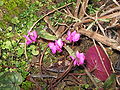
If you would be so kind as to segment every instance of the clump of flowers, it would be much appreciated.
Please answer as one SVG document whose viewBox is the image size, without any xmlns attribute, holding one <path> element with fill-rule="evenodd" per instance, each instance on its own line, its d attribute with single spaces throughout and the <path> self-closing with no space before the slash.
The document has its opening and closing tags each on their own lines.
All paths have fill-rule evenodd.
<svg viewBox="0 0 120 90">
<path fill-rule="evenodd" d="M 85 57 L 84 53 L 79 53 L 77 50 L 76 55 L 76 57 L 70 56 L 71 58 L 74 62 L 74 66 L 77 66 L 75 65 L 79 66 L 83 64 L 85 59 Z"/>
<path fill-rule="evenodd" d="M 65 39 L 71 42 L 75 42 L 79 40 L 80 38 L 80 34 L 75 31 L 74 30 L 71 34 L 71 31 L 68 31 L 67 34 L 67 38 Z"/>
<path fill-rule="evenodd" d="M 28 35 L 24 35 L 24 37 L 25 37 L 27 41 L 26 42 L 27 45 L 31 44 L 32 42 L 36 42 L 36 40 L 38 36 L 36 31 L 35 30 L 31 32 L 28 32 Z"/>
<path fill-rule="evenodd" d="M 52 52 L 54 55 L 57 51 L 62 52 L 63 42 L 61 39 L 57 39 L 59 40 L 55 40 L 55 42 L 49 42 L 48 47 L 49 45 L 49 47 L 52 51 Z"/>
<path fill-rule="evenodd" d="M 55 42 L 49 42 L 49 44 L 48 45 L 54 55 L 58 50 L 58 52 L 62 52 L 63 42 L 61 39 L 57 39 L 59 40 L 55 40 Z M 84 53 L 79 53 L 77 50 L 76 55 L 76 57 L 70 56 L 71 58 L 74 62 L 74 66 L 78 65 L 79 66 L 83 64 L 85 59 L 85 57 Z M 75 42 L 79 40 L 80 38 L 80 34 L 75 31 L 72 32 L 72 34 L 69 30 L 67 33 L 67 38 L 65 39 L 71 42 Z"/>
</svg>

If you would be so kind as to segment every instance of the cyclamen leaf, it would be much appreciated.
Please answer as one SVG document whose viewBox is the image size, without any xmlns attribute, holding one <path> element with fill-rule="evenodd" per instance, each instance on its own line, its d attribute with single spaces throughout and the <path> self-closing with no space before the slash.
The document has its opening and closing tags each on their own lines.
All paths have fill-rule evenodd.
<svg viewBox="0 0 120 90">
<path fill-rule="evenodd" d="M 44 30 L 40 30 L 39 33 L 38 33 L 41 38 L 48 40 L 56 40 L 57 38 L 57 37 L 51 34 Z"/>
<path fill-rule="evenodd" d="M 89 68 L 87 69 L 91 71 L 94 70 L 92 73 L 95 77 L 96 76 L 99 80 L 104 81 L 109 77 L 112 72 L 111 64 L 109 59 L 103 50 L 98 46 L 95 47 L 96 46 L 91 46 L 93 47 L 90 47 L 88 51 L 86 53 L 86 60 L 87 64 L 86 67 Z M 98 48 L 99 54 L 97 51 Z M 95 48 L 97 47 L 97 49 Z"/>
<path fill-rule="evenodd" d="M 23 82 L 23 78 L 20 73 L 16 72 L 7 72 L 3 74 L 0 76 L 0 90 L 20 90 L 20 89 L 19 85 Z"/>
</svg>

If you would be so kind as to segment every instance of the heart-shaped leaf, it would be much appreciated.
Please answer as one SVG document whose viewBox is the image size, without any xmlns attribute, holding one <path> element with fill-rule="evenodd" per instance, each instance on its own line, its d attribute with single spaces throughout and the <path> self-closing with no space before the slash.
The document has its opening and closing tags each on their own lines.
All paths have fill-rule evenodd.
<svg viewBox="0 0 120 90">
<path fill-rule="evenodd" d="M 3 84 L 5 85 L 0 86 L 0 90 L 20 90 L 20 87 L 17 85 L 12 85 L 14 84 L 9 85 L 11 84 L 5 84 L 7 85 Z"/>
<path fill-rule="evenodd" d="M 99 80 L 104 81 L 109 77 L 112 72 L 111 64 L 109 59 L 103 50 L 98 46 L 94 47 L 96 46 L 91 46 L 93 47 L 90 47 L 88 51 L 86 53 L 86 61 L 87 63 L 86 68 L 87 66 L 88 70 L 92 71 L 93 70 L 95 70 L 91 73 L 99 79 Z"/>
<path fill-rule="evenodd" d="M 17 72 L 8 72 L 4 73 L 4 74 L 0 76 L 0 90 L 20 90 L 19 86 L 22 82 L 23 80 L 21 74 Z"/>
<path fill-rule="evenodd" d="M 45 30 L 40 30 L 39 33 L 38 33 L 41 38 L 48 40 L 56 40 L 57 38 L 57 37 L 49 33 Z"/>
</svg>

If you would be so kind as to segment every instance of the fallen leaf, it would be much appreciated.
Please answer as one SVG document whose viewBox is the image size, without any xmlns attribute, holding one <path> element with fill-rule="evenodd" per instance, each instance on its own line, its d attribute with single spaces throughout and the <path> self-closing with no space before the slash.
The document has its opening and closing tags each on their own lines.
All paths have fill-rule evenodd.
<svg viewBox="0 0 120 90">
<path fill-rule="evenodd" d="M 109 59 L 103 50 L 98 46 L 94 47 L 96 46 L 91 46 L 93 47 L 90 47 L 86 53 L 86 62 L 87 62 L 86 66 L 88 69 L 88 70 L 92 71 L 93 70 L 92 74 L 98 78 L 99 80 L 104 81 L 109 77 L 112 72 L 111 64 Z"/>
</svg>

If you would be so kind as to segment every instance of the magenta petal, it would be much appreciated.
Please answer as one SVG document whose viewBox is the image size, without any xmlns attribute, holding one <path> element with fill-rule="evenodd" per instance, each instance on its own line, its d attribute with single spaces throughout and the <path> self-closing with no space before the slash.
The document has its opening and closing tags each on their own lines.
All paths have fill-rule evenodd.
<svg viewBox="0 0 120 90">
<path fill-rule="evenodd" d="M 77 50 L 76 52 L 76 57 L 78 58 L 82 56 L 80 54 Z"/>
<path fill-rule="evenodd" d="M 28 45 L 32 43 L 33 42 L 27 41 L 26 42 L 27 46 Z"/>
<path fill-rule="evenodd" d="M 24 35 L 24 36 L 26 39 L 27 40 L 26 43 L 28 45 L 32 43 L 32 41 L 28 36 Z"/>
<path fill-rule="evenodd" d="M 72 42 L 72 38 L 71 33 L 70 31 L 67 32 L 67 36 L 66 40 L 67 40 L 71 42 Z"/>
<path fill-rule="evenodd" d="M 55 44 L 59 46 L 61 49 L 63 45 L 63 41 L 60 39 L 59 39 L 55 41 Z"/>
<path fill-rule="evenodd" d="M 36 41 L 37 36 L 37 32 L 35 30 L 32 32 L 28 32 L 29 37 L 34 41 Z"/>
<path fill-rule="evenodd" d="M 34 36 L 30 35 L 29 38 L 30 36 L 31 40 L 35 42 L 36 40 L 36 38 Z"/>
<path fill-rule="evenodd" d="M 62 49 L 61 48 L 57 48 L 57 51 L 62 52 Z"/>
<path fill-rule="evenodd" d="M 81 55 L 80 60 L 80 64 L 83 64 L 85 59 L 85 55 L 83 53 L 79 54 Z"/>
<path fill-rule="evenodd" d="M 71 42 L 72 42 L 72 40 L 71 36 L 69 36 L 65 39 L 67 40 Z"/>
<path fill-rule="evenodd" d="M 77 61 L 75 60 L 73 64 L 74 64 L 75 67 L 77 65 Z"/>
<path fill-rule="evenodd" d="M 53 42 L 49 42 L 48 45 L 51 50 L 53 47 L 55 47 L 55 44 Z"/>
<path fill-rule="evenodd" d="M 85 57 L 84 53 L 79 53 L 77 50 L 76 54 L 76 58 L 77 58 L 78 65 L 80 65 L 84 63 Z"/>
<path fill-rule="evenodd" d="M 72 56 L 69 57 L 73 60 L 74 60 L 76 59 Z"/>
<path fill-rule="evenodd" d="M 55 49 L 57 48 L 53 48 L 51 49 L 53 54 L 55 54 L 57 50 Z"/>
<path fill-rule="evenodd" d="M 76 31 L 73 31 L 71 34 L 72 38 L 73 37 L 76 35 Z"/>
<path fill-rule="evenodd" d="M 73 42 L 75 42 L 79 40 L 80 38 L 80 34 L 75 34 L 72 39 Z"/>
<path fill-rule="evenodd" d="M 57 49 L 56 48 L 55 44 L 52 42 L 51 41 L 48 45 L 50 49 L 51 49 L 53 54 L 55 54 Z"/>
<path fill-rule="evenodd" d="M 37 33 L 38 32 L 34 31 L 32 32 L 35 38 L 37 38 Z"/>
<path fill-rule="evenodd" d="M 68 36 L 72 36 L 71 35 L 70 29 L 67 33 Z"/>
</svg>

